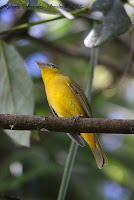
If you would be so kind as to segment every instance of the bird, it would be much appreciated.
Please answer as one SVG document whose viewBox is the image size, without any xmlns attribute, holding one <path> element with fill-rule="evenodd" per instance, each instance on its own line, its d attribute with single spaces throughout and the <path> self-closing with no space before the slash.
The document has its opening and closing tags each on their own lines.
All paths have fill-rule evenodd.
<svg viewBox="0 0 134 200">
<path fill-rule="evenodd" d="M 43 80 L 47 97 L 48 103 L 52 111 L 55 116 L 68 118 L 71 117 L 79 117 L 77 116 L 91 118 L 92 114 L 90 106 L 86 97 L 83 91 L 79 85 L 69 77 L 65 75 L 62 74 L 59 68 L 55 65 L 51 63 L 48 63 L 36 62 L 41 71 L 42 80 Z M 94 133 L 78 133 L 74 134 L 68 133 L 68 136 L 74 141 L 81 146 L 85 146 L 85 142 L 89 145 L 96 161 L 98 168 L 100 169 L 108 163 L 108 161 L 105 153 L 104 152 L 99 140 L 96 134 Z"/>
</svg>

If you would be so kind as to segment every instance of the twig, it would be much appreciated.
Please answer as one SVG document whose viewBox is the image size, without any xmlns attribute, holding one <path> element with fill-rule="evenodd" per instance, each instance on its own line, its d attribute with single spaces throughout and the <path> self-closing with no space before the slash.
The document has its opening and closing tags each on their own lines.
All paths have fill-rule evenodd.
<svg viewBox="0 0 134 200">
<path fill-rule="evenodd" d="M 48 49 L 55 51 L 57 53 L 63 54 L 64 55 L 69 56 L 75 58 L 73 57 L 84 59 L 89 61 L 90 57 L 89 56 L 89 52 L 87 50 L 85 51 L 78 48 L 71 47 L 67 47 L 56 44 L 54 42 L 50 41 L 45 38 L 42 39 L 38 38 L 38 39 L 26 34 L 23 34 L 23 38 L 29 39 L 29 40 L 38 44 Z M 124 72 L 124 68 L 120 65 L 110 62 L 107 59 L 100 57 L 98 59 L 98 64 L 104 65 L 112 71 L 119 75 L 122 75 Z M 130 76 L 134 76 L 134 72 L 132 70 L 128 72 L 129 77 Z M 18 34 L 16 35 L 12 36 L 16 38 L 20 37 L 20 35 Z"/>
<path fill-rule="evenodd" d="M 87 95 L 88 100 L 91 104 L 92 92 L 92 87 L 94 75 L 95 68 L 98 62 L 99 48 L 93 48 L 92 50 L 91 48 L 90 55 L 89 72 L 89 78 L 88 76 L 89 80 L 88 80 Z"/>
<path fill-rule="evenodd" d="M 73 133 L 76 134 L 82 132 L 111 133 L 119 134 L 117 133 L 126 134 L 134 134 L 134 120 L 113 119 L 108 119 L 88 118 L 77 117 L 69 118 L 60 118 L 51 116 L 47 117 L 34 116 L 30 115 L 22 115 L 4 114 L 0 114 L 0 127 L 1 129 L 24 130 L 41 130 L 44 128 L 50 131 L 67 132 Z"/>
<path fill-rule="evenodd" d="M 57 200 L 63 200 L 65 199 L 68 187 L 72 172 L 76 156 L 78 148 L 78 144 L 77 144 L 73 141 L 72 140 L 69 148 L 69 150 L 66 160 L 64 170 L 62 177 L 62 178 L 59 191 L 58 195 Z"/>
<path fill-rule="evenodd" d="M 11 34 L 6 35 L 3 37 L 1 38 L 3 39 L 10 42 L 11 40 L 16 39 L 14 40 L 21 38 L 30 40 L 32 42 L 36 43 L 36 44 L 41 46 L 46 49 L 46 48 L 53 51 L 54 52 L 61 54 L 65 55 L 63 56 L 75 57 L 79 59 L 83 59 L 89 61 L 90 57 L 89 56 L 89 52 L 86 50 L 82 50 L 79 48 L 72 47 L 68 47 L 62 46 L 53 42 L 54 41 L 49 41 L 48 39 L 44 38 L 36 38 L 32 36 L 28 35 L 27 31 L 26 31 L 19 30 L 14 33 L 14 32 L 9 33 Z M 108 68 L 114 73 L 118 76 L 118 75 L 122 75 L 124 73 L 124 69 L 121 65 L 114 63 L 113 63 L 107 59 L 100 57 L 98 59 L 98 64 L 106 66 Z M 129 70 L 127 74 L 128 76 L 133 77 L 134 75 L 134 74 L 133 70 Z"/>
<path fill-rule="evenodd" d="M 8 30 L 0 32 L 0 35 L 4 36 L 6 34 L 11 33 L 15 33 L 17 31 L 30 28 L 30 27 L 35 26 L 41 24 L 47 23 L 49 22 L 58 20 L 66 18 L 62 15 L 59 16 L 51 19 L 45 20 L 43 20 L 35 22 L 30 22 L 18 25 L 18 26 L 13 27 Z M 78 17 L 82 15 L 80 14 L 86 13 L 84 12 L 88 12 L 89 14 L 90 9 L 88 8 L 83 8 L 72 12 L 73 15 Z"/>
</svg>

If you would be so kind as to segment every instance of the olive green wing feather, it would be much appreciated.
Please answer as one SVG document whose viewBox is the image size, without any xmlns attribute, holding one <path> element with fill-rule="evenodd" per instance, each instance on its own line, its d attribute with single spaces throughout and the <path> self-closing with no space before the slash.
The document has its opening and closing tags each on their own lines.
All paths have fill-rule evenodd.
<svg viewBox="0 0 134 200">
<path fill-rule="evenodd" d="M 85 147 L 85 143 L 84 139 L 79 135 L 81 134 L 77 134 L 67 133 L 68 136 L 75 142 L 79 145 L 83 147 L 84 145 Z M 50 104 L 49 105 L 49 106 L 53 114 L 53 115 L 58 116 L 57 114 Z"/>
<path fill-rule="evenodd" d="M 70 87 L 79 100 L 81 104 L 83 107 L 83 108 L 87 115 L 87 117 L 92 117 L 92 114 L 90 106 L 86 97 L 84 93 L 78 84 L 72 81 L 69 86 L 70 86 Z M 98 167 L 101 168 L 108 163 L 107 158 L 104 152 L 103 151 L 103 150 L 97 137 L 95 133 L 94 135 L 96 140 L 96 147 L 95 149 L 91 148 L 96 160 Z"/>
<path fill-rule="evenodd" d="M 90 106 L 86 97 L 83 91 L 77 83 L 73 81 L 72 80 L 69 84 L 69 86 L 72 90 L 75 95 L 76 95 L 80 102 L 85 112 L 88 117 L 92 117 L 92 112 Z"/>
</svg>

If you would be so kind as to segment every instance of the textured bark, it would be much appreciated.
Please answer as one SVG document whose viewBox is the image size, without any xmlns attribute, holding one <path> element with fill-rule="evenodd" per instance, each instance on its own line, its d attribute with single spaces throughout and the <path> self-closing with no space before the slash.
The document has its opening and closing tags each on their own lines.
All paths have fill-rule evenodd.
<svg viewBox="0 0 134 200">
<path fill-rule="evenodd" d="M 61 132 L 68 132 L 76 134 L 83 132 L 96 133 L 107 133 L 120 134 L 118 133 L 125 134 L 134 134 L 134 120 L 111 119 L 107 119 L 87 118 L 78 117 L 70 118 L 61 118 L 49 116 L 49 117 L 32 116 L 28 115 L 18 115 L 4 114 L 0 114 L 0 127 L 1 129 L 22 130 L 45 130 Z"/>
</svg>

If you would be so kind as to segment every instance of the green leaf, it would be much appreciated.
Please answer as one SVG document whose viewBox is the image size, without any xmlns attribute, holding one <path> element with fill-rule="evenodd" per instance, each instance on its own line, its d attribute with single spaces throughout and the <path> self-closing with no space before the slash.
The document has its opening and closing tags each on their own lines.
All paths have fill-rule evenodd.
<svg viewBox="0 0 134 200">
<path fill-rule="evenodd" d="M 3 0 L 5 1 L 0 1 L 0 7 L 5 6 L 8 2 L 8 0 Z"/>
<path fill-rule="evenodd" d="M 0 87 L 1 85 L 0 92 L 0 113 L 19 114 L 33 114 L 34 105 L 33 90 L 33 86 L 31 78 L 28 75 L 24 66 L 24 64 L 23 60 L 20 56 L 16 50 L 12 45 L 8 45 L 2 41 L 0 43 Z M 6 133 L 17 143 L 22 145 L 29 146 L 30 142 L 30 131 L 14 131 L 6 130 Z M 11 129 L 12 127 L 13 123 L 12 125 L 11 123 Z"/>
<path fill-rule="evenodd" d="M 37 6 L 29 6 L 28 1 L 24 0 L 9 0 L 9 2 L 10 4 L 18 6 L 29 9 L 40 10 L 43 12 L 52 13 L 58 13 L 56 9 L 52 6 L 50 6 L 43 0 L 38 0 L 38 2 Z"/>
<path fill-rule="evenodd" d="M 13 4 L 12 3 L 17 5 L 20 6 L 28 6 L 28 1 L 24 0 L 18 0 L 20 1 L 16 0 L 9 0 L 9 3 Z"/>
<path fill-rule="evenodd" d="M 128 0 L 128 3 L 132 6 L 134 7 L 134 0 Z"/>
<path fill-rule="evenodd" d="M 128 14 L 129 17 L 131 21 L 132 25 L 134 24 L 134 5 L 126 3 L 125 2 L 124 7 L 125 9 L 127 14 Z M 132 27 L 133 27 L 133 26 L 132 26 Z"/>
<path fill-rule="evenodd" d="M 120 0 L 115 0 L 117 1 L 111 0 L 105 0 L 102 2 L 101 0 L 97 0 L 93 5 L 92 10 L 95 11 L 101 11 L 104 16 L 101 22 L 95 24 L 93 28 L 89 33 L 84 42 L 85 44 L 85 46 L 92 48 L 100 45 L 106 41 L 118 36 L 122 34 L 128 30 L 131 24 L 131 22 L 129 18 L 124 9 L 123 5 Z"/>
</svg>

